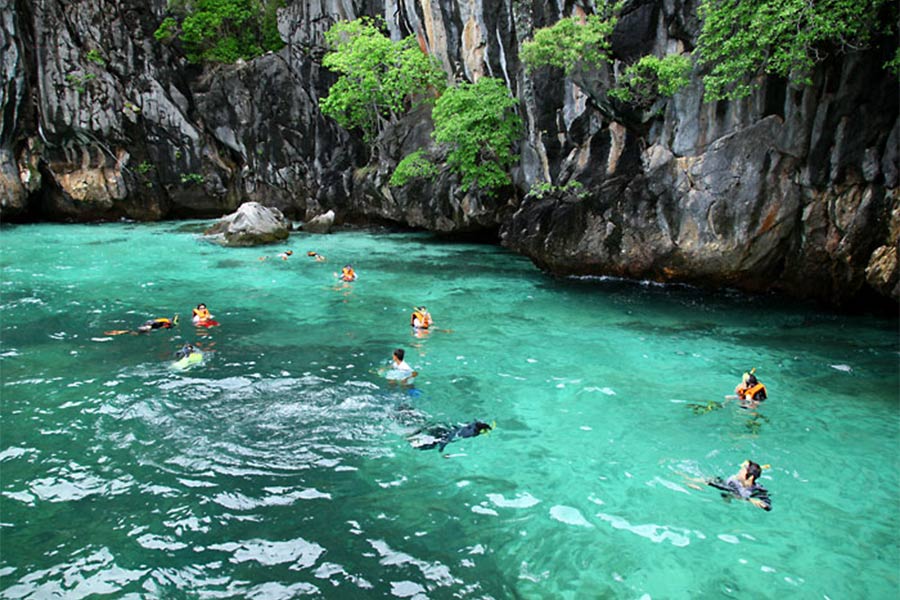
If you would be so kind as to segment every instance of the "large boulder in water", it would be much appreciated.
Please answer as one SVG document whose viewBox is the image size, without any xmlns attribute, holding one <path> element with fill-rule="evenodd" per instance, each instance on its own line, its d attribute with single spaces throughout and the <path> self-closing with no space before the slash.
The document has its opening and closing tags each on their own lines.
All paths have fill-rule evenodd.
<svg viewBox="0 0 900 600">
<path fill-rule="evenodd" d="M 305 223 L 302 227 L 304 231 L 311 233 L 325 234 L 330 233 L 335 221 L 335 215 L 334 211 L 330 210 L 325 213 L 317 216 Z"/>
<path fill-rule="evenodd" d="M 248 202 L 240 206 L 237 211 L 222 218 L 206 231 L 205 235 L 211 237 L 215 241 L 227 246 L 250 246 L 274 243 L 285 239 L 289 236 L 290 225 L 279 209 L 266 207 L 256 202 Z"/>
</svg>

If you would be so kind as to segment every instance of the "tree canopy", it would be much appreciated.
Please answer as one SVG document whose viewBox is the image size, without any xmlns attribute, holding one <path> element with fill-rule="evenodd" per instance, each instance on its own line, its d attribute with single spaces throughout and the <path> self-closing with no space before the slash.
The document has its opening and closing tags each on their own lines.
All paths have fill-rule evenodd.
<svg viewBox="0 0 900 600">
<path fill-rule="evenodd" d="M 398 42 L 393 42 L 381 32 L 371 19 L 362 18 L 352 21 L 342 21 L 335 24 L 324 34 L 330 50 L 323 59 L 323 65 L 339 74 L 338 80 L 320 102 L 321 111 L 347 129 L 358 127 L 370 143 L 382 131 L 386 123 L 394 121 L 404 112 L 412 107 L 414 100 L 430 101 L 429 88 L 439 92 L 446 84 L 446 76 L 435 58 L 422 51 L 414 37 L 410 36 Z"/>
<path fill-rule="evenodd" d="M 157 41 L 168 42 L 178 38 L 184 46 L 188 60 L 192 62 L 234 62 L 240 59 L 250 59 L 270 50 L 277 50 L 284 46 L 277 29 L 277 9 L 284 6 L 283 0 L 170 0 L 169 9 L 172 15 L 165 18 L 154 33 Z"/>
<path fill-rule="evenodd" d="M 463 186 L 474 186 L 488 191 L 509 183 L 509 179 L 504 169 L 514 163 L 519 157 L 513 153 L 513 145 L 522 134 L 522 119 L 514 112 L 517 102 L 500 79 L 483 77 L 473 84 L 465 82 L 447 90 L 436 102 L 433 112 L 435 128 L 433 136 L 438 143 L 447 144 L 450 150 L 446 159 L 451 169 L 460 174 Z"/>
<path fill-rule="evenodd" d="M 801 83 L 809 83 L 812 67 L 831 53 L 867 47 L 881 34 L 897 30 L 896 0 L 740 0 L 702 0 L 699 9 L 702 20 L 702 30 L 698 43 L 700 62 L 711 67 L 704 79 L 707 100 L 745 97 L 753 88 L 753 78 L 761 74 L 779 75 Z"/>
</svg>

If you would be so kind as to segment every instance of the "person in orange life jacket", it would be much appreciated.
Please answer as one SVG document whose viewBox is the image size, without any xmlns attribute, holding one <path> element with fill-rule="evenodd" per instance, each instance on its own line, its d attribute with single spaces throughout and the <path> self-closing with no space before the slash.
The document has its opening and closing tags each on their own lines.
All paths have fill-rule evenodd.
<svg viewBox="0 0 900 600">
<path fill-rule="evenodd" d="M 278 255 L 282 260 L 288 260 L 289 257 L 293 254 L 293 250 L 288 250 Z"/>
<path fill-rule="evenodd" d="M 417 329 L 427 329 L 433 324 L 433 320 L 426 307 L 420 306 L 415 308 L 410 319 L 410 325 Z"/>
<path fill-rule="evenodd" d="M 760 402 L 767 399 L 767 394 L 765 386 L 758 380 L 752 371 L 743 374 L 742 381 L 736 388 L 735 392 L 739 399 L 743 401 Z"/>
<path fill-rule="evenodd" d="M 205 304 L 201 303 L 202 304 L 198 304 L 196 308 L 192 310 L 192 319 L 193 323 L 197 324 L 206 322 L 211 320 L 212 316 L 207 308 Z"/>
<path fill-rule="evenodd" d="M 357 280 L 357 276 L 351 265 L 347 263 L 342 269 L 340 277 L 343 281 L 347 282 L 351 282 Z"/>
<path fill-rule="evenodd" d="M 314 251 L 308 251 L 306 256 L 313 258 L 318 262 L 324 262 L 328 259 L 325 256 L 318 253 Z"/>
</svg>

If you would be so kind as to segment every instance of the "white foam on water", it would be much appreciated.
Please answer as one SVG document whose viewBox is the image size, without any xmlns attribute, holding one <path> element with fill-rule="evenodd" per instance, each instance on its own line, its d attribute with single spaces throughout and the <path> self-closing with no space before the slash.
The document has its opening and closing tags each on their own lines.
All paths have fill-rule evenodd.
<svg viewBox="0 0 900 600">
<path fill-rule="evenodd" d="M 556 505 L 550 508 L 550 517 L 565 524 L 581 527 L 592 528 L 595 526 L 587 521 L 578 509 L 572 507 L 560 505 Z"/>
</svg>

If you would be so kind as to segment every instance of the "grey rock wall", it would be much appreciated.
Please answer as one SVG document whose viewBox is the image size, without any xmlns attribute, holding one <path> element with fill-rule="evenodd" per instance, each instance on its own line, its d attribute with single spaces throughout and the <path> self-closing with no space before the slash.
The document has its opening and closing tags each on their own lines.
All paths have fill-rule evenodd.
<svg viewBox="0 0 900 600">
<path fill-rule="evenodd" d="M 677 96 L 640 111 L 611 100 L 604 94 L 621 63 L 568 78 L 549 68 L 527 75 L 519 58 L 520 46 L 537 28 L 591 9 L 591 4 L 526 2 L 519 0 L 355 0 L 291 0 L 279 14 L 279 30 L 287 47 L 249 62 L 203 68 L 187 64 L 179 47 L 158 42 L 151 35 L 166 14 L 166 0 L 0 0 L 0 218 L 8 219 L 148 219 L 221 216 L 246 201 L 257 201 L 302 220 L 334 209 L 338 223 L 388 221 L 441 232 L 495 236 L 545 269 L 562 274 L 603 274 L 759 290 L 775 289 L 843 304 L 870 292 L 897 299 L 899 131 L 897 82 L 880 69 L 890 49 L 834 58 L 817 69 L 812 86 L 795 87 L 771 78 L 752 97 L 736 102 L 703 103 L 699 71 Z M 430 144 L 431 125 L 428 108 L 414 110 L 380 140 L 383 152 L 373 156 L 356 132 L 344 131 L 317 110 L 335 77 L 321 67 L 323 33 L 336 19 L 381 15 L 395 39 L 410 34 L 439 59 L 451 80 L 500 77 L 518 99 L 526 128 L 511 186 L 492 197 L 462 189 L 451 173 L 396 189 L 386 184 L 395 165 L 407 152 Z M 612 39 L 615 56 L 630 62 L 643 54 L 691 51 L 699 29 L 695 0 L 630 0 Z M 546 181 L 560 189 L 577 180 L 587 193 L 552 192 L 539 199 L 527 194 L 533 184 Z M 442 149 L 429 147 L 439 160 Z"/>
</svg>

